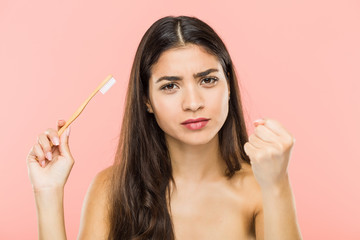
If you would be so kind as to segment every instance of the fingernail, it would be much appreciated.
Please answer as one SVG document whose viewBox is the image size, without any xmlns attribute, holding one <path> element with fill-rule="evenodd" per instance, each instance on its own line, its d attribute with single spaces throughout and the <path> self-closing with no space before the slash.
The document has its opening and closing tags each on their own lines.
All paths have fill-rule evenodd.
<svg viewBox="0 0 360 240">
<path fill-rule="evenodd" d="M 53 140 L 54 145 L 59 145 L 59 139 L 56 137 L 54 137 Z"/>
<path fill-rule="evenodd" d="M 66 131 L 67 136 L 69 136 L 70 132 L 70 126 L 69 126 Z"/>
<path fill-rule="evenodd" d="M 261 118 L 256 120 L 253 122 L 258 122 L 256 123 L 261 122 L 264 120 L 264 119 Z"/>
<path fill-rule="evenodd" d="M 42 167 L 46 166 L 45 165 L 45 161 L 44 159 L 41 163 Z"/>
<path fill-rule="evenodd" d="M 47 151 L 46 156 L 48 160 L 52 160 L 52 153 L 50 152 L 48 152 Z"/>
</svg>

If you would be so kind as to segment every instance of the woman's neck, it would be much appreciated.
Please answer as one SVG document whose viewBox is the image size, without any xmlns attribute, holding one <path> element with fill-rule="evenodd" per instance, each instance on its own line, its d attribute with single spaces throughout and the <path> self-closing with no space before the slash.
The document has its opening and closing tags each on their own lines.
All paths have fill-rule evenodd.
<svg viewBox="0 0 360 240">
<path fill-rule="evenodd" d="M 218 135 L 216 135 L 213 139 L 206 144 L 200 145 L 188 145 L 178 141 L 171 137 L 167 136 L 168 148 L 171 159 L 173 172 L 173 176 L 176 182 L 180 181 L 185 182 L 198 182 L 198 183 L 206 181 L 217 181 L 225 177 L 225 173 L 226 165 L 220 154 Z"/>
</svg>

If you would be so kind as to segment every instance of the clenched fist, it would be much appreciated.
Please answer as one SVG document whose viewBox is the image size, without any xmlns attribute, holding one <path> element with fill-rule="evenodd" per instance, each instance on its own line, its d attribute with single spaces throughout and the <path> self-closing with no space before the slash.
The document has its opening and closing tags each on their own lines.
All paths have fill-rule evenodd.
<svg viewBox="0 0 360 240">
<path fill-rule="evenodd" d="M 250 159 L 254 175 L 261 188 L 276 186 L 283 181 L 288 179 L 288 174 L 287 169 L 291 153 L 295 140 L 293 136 L 276 120 L 266 118 L 259 121 L 254 122 L 255 126 L 255 129 L 253 134 L 249 136 L 249 141 L 244 144 L 244 150 Z"/>
</svg>

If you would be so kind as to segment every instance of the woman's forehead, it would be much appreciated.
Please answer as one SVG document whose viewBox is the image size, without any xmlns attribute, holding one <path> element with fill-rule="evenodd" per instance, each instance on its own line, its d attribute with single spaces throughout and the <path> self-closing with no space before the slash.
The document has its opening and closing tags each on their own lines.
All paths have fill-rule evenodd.
<svg viewBox="0 0 360 240">
<path fill-rule="evenodd" d="M 208 53 L 202 48 L 195 45 L 190 46 L 170 49 L 162 53 L 159 58 L 157 62 L 152 66 L 151 71 L 152 78 L 158 78 L 164 75 L 174 75 L 181 76 L 185 74 L 190 74 L 192 75 L 206 70 L 211 68 L 218 69 L 220 74 L 222 72 L 221 65 L 217 57 L 213 55 Z"/>
</svg>

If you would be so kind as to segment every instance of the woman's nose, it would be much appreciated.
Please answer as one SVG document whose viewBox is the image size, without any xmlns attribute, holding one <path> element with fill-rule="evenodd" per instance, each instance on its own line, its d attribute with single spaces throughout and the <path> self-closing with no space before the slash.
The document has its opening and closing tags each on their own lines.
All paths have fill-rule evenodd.
<svg viewBox="0 0 360 240">
<path fill-rule="evenodd" d="M 182 105 L 184 110 L 186 111 L 188 110 L 192 111 L 196 111 L 204 107 L 204 102 L 200 92 L 199 91 L 196 87 L 191 87 L 185 90 L 184 89 L 183 96 Z"/>
</svg>

